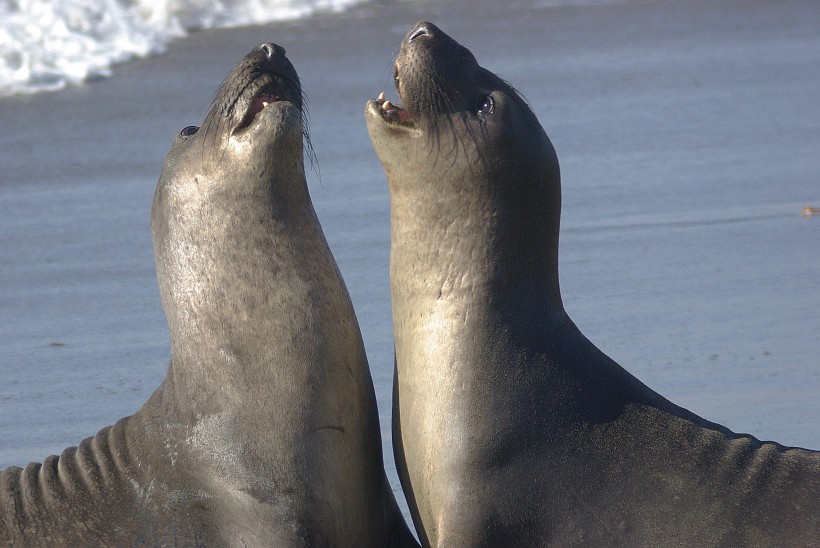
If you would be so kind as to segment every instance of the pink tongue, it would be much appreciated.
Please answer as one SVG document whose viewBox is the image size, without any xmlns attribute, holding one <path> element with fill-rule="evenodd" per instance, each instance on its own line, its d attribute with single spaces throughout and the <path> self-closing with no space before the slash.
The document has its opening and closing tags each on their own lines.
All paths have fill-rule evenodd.
<svg viewBox="0 0 820 548">
<path fill-rule="evenodd" d="M 400 108 L 396 110 L 400 120 L 412 120 L 412 116 L 405 110 Z"/>
<path fill-rule="evenodd" d="M 250 119 L 263 109 L 266 103 L 274 102 L 279 99 L 273 96 L 264 94 L 257 97 L 253 100 L 248 110 L 248 115 Z"/>
</svg>

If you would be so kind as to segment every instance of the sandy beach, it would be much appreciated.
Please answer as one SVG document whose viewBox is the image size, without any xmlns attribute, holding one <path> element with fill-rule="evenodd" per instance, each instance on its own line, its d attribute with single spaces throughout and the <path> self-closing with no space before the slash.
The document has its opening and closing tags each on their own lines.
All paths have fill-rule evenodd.
<svg viewBox="0 0 820 548">
<path fill-rule="evenodd" d="M 404 32 L 418 19 L 429 19 L 472 50 L 481 64 L 512 82 L 528 99 L 554 143 L 562 167 L 563 205 L 560 272 L 564 301 L 569 314 L 593 342 L 641 380 L 676 403 L 732 429 L 788 444 L 820 449 L 820 260 L 820 216 L 801 217 L 803 207 L 820 207 L 820 71 L 820 9 L 814 0 L 781 1 L 591 2 L 562 5 L 561 1 L 462 2 L 445 0 L 382 2 L 339 13 L 262 27 L 202 31 L 172 45 L 167 54 L 117 66 L 112 77 L 60 92 L 0 99 L 0 433 L 0 467 L 42 460 L 138 409 L 160 382 L 170 359 L 167 328 L 156 287 L 149 224 L 151 199 L 171 137 L 184 126 L 199 124 L 220 81 L 235 62 L 259 42 L 272 41 L 285 47 L 309 98 L 311 137 L 319 165 L 308 175 L 313 202 L 356 306 L 379 399 L 386 466 L 393 486 L 398 489 L 389 436 L 393 356 L 389 285 L 389 197 L 382 169 L 370 145 L 362 116 L 365 101 L 383 91 L 393 100 L 392 61 Z"/>
</svg>

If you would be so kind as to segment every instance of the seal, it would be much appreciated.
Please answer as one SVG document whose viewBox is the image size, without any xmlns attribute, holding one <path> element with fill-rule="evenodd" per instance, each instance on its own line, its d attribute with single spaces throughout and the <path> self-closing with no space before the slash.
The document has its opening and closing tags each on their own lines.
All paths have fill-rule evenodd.
<svg viewBox="0 0 820 548">
<path fill-rule="evenodd" d="M 415 543 L 398 509 L 384 472 L 376 401 L 359 328 L 346 287 L 324 237 L 307 190 L 304 168 L 305 119 L 300 81 L 283 48 L 263 43 L 240 61 L 221 86 L 202 125 L 185 128 L 173 142 L 157 186 L 152 207 L 152 230 L 159 288 L 170 331 L 172 358 L 164 381 L 140 410 L 62 453 L 26 467 L 5 469 L 0 476 L 0 546 L 154 545 L 241 546 L 385 546 Z"/>
<path fill-rule="evenodd" d="M 570 320 L 562 304 L 558 274 L 560 195 L 559 163 L 551 142 L 526 102 L 510 85 L 478 64 L 473 54 L 429 22 L 419 22 L 405 36 L 395 64 L 400 107 L 380 97 L 366 103 L 365 116 L 370 138 L 387 176 L 391 199 L 391 284 L 396 360 L 393 432 L 397 466 L 419 536 L 425 546 L 629 546 L 810 545 L 820 540 L 820 453 L 757 440 L 708 421 L 664 399 L 597 349 Z"/>
</svg>

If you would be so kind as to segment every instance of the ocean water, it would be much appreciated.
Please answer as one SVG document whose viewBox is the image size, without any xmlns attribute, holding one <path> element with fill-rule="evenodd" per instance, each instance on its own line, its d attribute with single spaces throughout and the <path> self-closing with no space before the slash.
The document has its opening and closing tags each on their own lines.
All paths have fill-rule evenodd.
<svg viewBox="0 0 820 548">
<path fill-rule="evenodd" d="M 58 90 L 68 85 L 77 84 L 109 75 L 114 64 L 163 52 L 171 41 L 195 30 L 253 25 L 305 17 L 317 12 L 342 11 L 362 0 L 0 0 L 0 96 Z"/>
<path fill-rule="evenodd" d="M 300 19 L 319 13 L 340 12 L 374 0 L 0 0 L 0 97 L 58 90 L 111 75 L 113 66 L 123 62 L 163 53 L 171 42 L 198 30 L 237 27 Z M 622 0 L 543 0 L 533 5 L 543 7 L 607 4 L 617 3 Z"/>
<path fill-rule="evenodd" d="M 0 467 L 42 460 L 138 409 L 163 378 L 169 357 L 168 332 L 156 287 L 149 226 L 150 201 L 171 137 L 182 127 L 200 122 L 215 89 L 233 64 L 255 45 L 268 39 L 285 46 L 306 90 L 318 169 L 309 172 L 310 195 L 355 304 L 379 401 L 386 470 L 401 499 L 389 439 L 393 353 L 389 284 L 389 198 L 383 171 L 369 143 L 363 117 L 364 102 L 384 90 L 392 101 L 392 60 L 403 34 L 417 19 L 430 19 L 472 50 L 482 64 L 512 82 L 528 99 L 555 145 L 562 168 L 563 194 L 560 270 L 563 299 L 570 315 L 593 342 L 632 373 L 672 401 L 734 430 L 792 445 L 820 448 L 820 216 L 802 217 L 803 207 L 820 207 L 820 108 L 815 95 L 820 86 L 820 23 L 815 0 L 733 0 L 669 2 L 572 2 L 418 0 L 357 5 L 343 11 L 242 28 L 202 30 L 168 43 L 166 53 L 119 64 L 108 77 L 53 93 L 17 95 L 0 99 L 0 429 Z"/>
</svg>

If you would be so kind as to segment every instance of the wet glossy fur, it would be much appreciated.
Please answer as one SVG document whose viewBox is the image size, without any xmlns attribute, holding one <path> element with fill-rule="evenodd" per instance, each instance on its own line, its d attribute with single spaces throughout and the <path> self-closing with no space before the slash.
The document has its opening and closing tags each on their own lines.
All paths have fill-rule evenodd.
<svg viewBox="0 0 820 548">
<path fill-rule="evenodd" d="M 439 546 L 805 546 L 820 543 L 820 454 L 735 434 L 664 399 L 598 350 L 576 327 L 563 309 L 558 280 L 558 243 L 560 208 L 560 177 L 556 153 L 536 118 L 510 86 L 479 65 L 468 51 L 430 23 L 421 22 L 406 35 L 397 62 L 398 92 L 413 123 L 393 124 L 378 99 L 367 104 L 366 117 L 371 139 L 387 175 L 391 193 L 391 279 L 397 374 L 394 395 L 394 446 L 400 477 L 423 545 Z"/>
<path fill-rule="evenodd" d="M 280 47 L 264 43 L 241 61 L 223 84 L 201 129 L 187 128 L 174 140 L 159 180 L 152 209 L 152 228 L 159 286 L 170 329 L 172 357 L 165 380 L 139 412 L 41 464 L 7 469 L 0 474 L 0 546 L 386 546 L 412 543 L 385 478 L 375 397 L 358 326 L 349 296 L 329 250 L 308 195 L 304 172 L 302 95 L 296 74 Z M 261 111 L 249 117 L 254 100 Z M 261 110 L 260 92 L 269 104 Z"/>
</svg>

